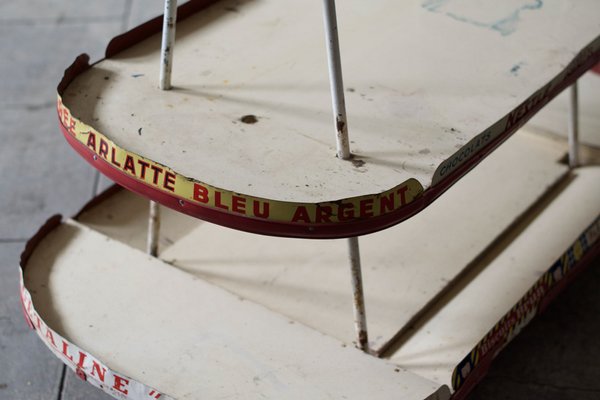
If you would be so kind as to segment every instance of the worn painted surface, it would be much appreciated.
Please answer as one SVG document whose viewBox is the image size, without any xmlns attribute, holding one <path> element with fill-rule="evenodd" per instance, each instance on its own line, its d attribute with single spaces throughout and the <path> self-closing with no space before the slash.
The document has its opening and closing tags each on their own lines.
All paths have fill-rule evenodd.
<svg viewBox="0 0 600 400">
<path fill-rule="evenodd" d="M 511 35 L 500 35 L 427 10 L 415 2 L 380 1 L 372 2 L 353 1 L 338 4 L 348 119 L 355 157 L 363 162 L 358 166 L 335 158 L 335 142 L 331 137 L 331 108 L 320 4 L 272 1 L 223 2 L 181 23 L 177 51 L 179 61 L 174 72 L 174 90 L 157 97 L 154 75 L 159 58 L 159 34 L 76 78 L 64 94 L 63 102 L 74 116 L 105 135 L 120 147 L 165 165 L 181 175 L 235 194 L 272 200 L 313 204 L 385 192 L 414 177 L 426 189 L 449 174 L 531 109 L 544 103 L 551 89 L 545 88 L 578 54 L 598 37 L 599 24 L 594 14 L 597 2 L 573 2 L 570 8 L 557 1 L 545 3 L 543 9 L 519 13 L 521 22 Z M 240 117 L 251 114 L 258 117 L 255 124 L 240 123 Z M 548 38 L 547 26 L 562 31 Z M 473 64 L 472 54 L 486 54 Z M 469 44 L 464 46 L 448 46 L 448 42 Z M 521 65 L 517 75 L 511 72 L 515 65 Z M 130 99 L 145 97 L 143 104 Z M 376 41 L 390 46 L 372 46 Z M 490 127 L 501 120 L 504 126 Z M 265 43 L 254 47 L 247 43 Z M 402 30 L 411 27 L 410 35 Z"/>
<path fill-rule="evenodd" d="M 122 394 L 131 399 L 142 399 L 154 390 L 177 399 L 194 399 L 198 397 L 244 399 L 280 398 L 301 399 L 309 398 L 388 399 L 400 393 L 408 399 L 448 399 L 448 387 L 435 384 L 380 359 L 375 358 L 307 327 L 203 281 L 143 253 L 73 222 L 68 222 L 51 231 L 36 247 L 30 259 L 24 264 L 24 305 L 42 340 L 56 353 L 92 381 L 117 395 Z M 146 389 L 137 382 L 153 386 Z"/>
</svg>

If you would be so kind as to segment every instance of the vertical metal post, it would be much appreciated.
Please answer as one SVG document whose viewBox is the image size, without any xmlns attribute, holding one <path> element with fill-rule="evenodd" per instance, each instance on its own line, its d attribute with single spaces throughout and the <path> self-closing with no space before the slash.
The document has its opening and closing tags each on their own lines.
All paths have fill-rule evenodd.
<svg viewBox="0 0 600 400">
<path fill-rule="evenodd" d="M 147 251 L 150 255 L 155 257 L 158 255 L 158 251 L 160 227 L 160 205 L 156 202 L 150 200 L 149 219 L 147 241 Z"/>
<path fill-rule="evenodd" d="M 160 88 L 163 90 L 167 90 L 171 89 L 171 77 L 173 54 L 175 39 L 176 13 L 177 9 L 177 0 L 165 0 L 164 14 L 162 36 L 161 56 L 160 79 Z"/>
<path fill-rule="evenodd" d="M 327 44 L 329 73 L 334 117 L 334 121 L 336 132 L 336 139 L 337 155 L 339 159 L 347 160 L 351 157 L 348 134 L 343 81 L 337 24 L 335 0 L 324 0 L 324 17 L 326 38 Z"/>
<path fill-rule="evenodd" d="M 579 155 L 579 124 L 578 89 L 577 81 L 571 85 L 569 92 L 570 96 L 569 109 L 568 144 L 569 148 L 569 164 L 570 168 L 576 168 L 580 164 Z"/>
<path fill-rule="evenodd" d="M 339 42 L 336 13 L 335 0 L 323 0 L 324 8 L 324 18 L 328 57 L 329 73 L 336 138 L 337 157 L 342 160 L 347 160 L 351 158 L 349 142 L 344 90 Z M 368 339 L 361 267 L 358 237 L 350 237 L 348 241 L 349 257 L 351 270 L 355 327 L 357 336 L 357 346 L 362 350 L 368 353 Z"/>
<path fill-rule="evenodd" d="M 363 351 L 368 352 L 369 349 L 365 306 L 362 279 L 359 245 L 358 237 L 350 237 L 348 241 L 349 256 L 351 267 L 351 276 L 352 280 L 355 329 L 357 334 L 357 346 Z"/>
<path fill-rule="evenodd" d="M 177 8 L 177 0 L 165 0 L 160 61 L 159 86 L 161 90 L 170 90 L 172 86 L 171 81 L 172 64 L 175 39 L 176 16 Z M 150 200 L 149 211 L 149 216 L 147 240 L 147 252 L 151 255 L 156 257 L 158 254 L 158 249 L 160 229 L 160 207 L 158 203 Z"/>
</svg>

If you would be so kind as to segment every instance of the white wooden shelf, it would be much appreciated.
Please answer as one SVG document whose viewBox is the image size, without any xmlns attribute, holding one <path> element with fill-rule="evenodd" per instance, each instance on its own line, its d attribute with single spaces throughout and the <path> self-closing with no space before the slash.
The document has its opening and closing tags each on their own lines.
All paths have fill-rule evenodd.
<svg viewBox="0 0 600 400">
<path fill-rule="evenodd" d="M 353 160 L 343 161 L 336 158 L 320 5 L 276 1 L 218 2 L 179 23 L 172 91 L 159 92 L 156 79 L 161 36 L 148 28 L 147 38 L 87 69 L 79 64 L 61 83 L 59 106 L 63 130 L 72 144 L 96 167 L 125 186 L 175 209 L 229 227 L 270 235 L 308 237 L 348 237 L 389 227 L 424 208 L 543 106 L 600 59 L 600 29 L 595 1 L 559 2 L 492 2 L 478 11 L 459 2 L 396 1 L 380 0 L 367 3 L 355 0 L 338 5 Z"/>
</svg>

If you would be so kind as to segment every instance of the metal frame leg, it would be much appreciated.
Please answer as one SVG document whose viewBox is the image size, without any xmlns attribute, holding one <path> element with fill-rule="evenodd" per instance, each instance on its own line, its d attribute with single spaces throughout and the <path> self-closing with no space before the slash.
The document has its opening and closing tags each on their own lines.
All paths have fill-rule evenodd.
<svg viewBox="0 0 600 400">
<path fill-rule="evenodd" d="M 328 54 L 328 62 L 334 121 L 336 136 L 336 143 L 337 157 L 342 160 L 349 160 L 351 156 L 349 142 L 342 70 L 335 4 L 335 0 L 323 0 L 324 8 L 324 20 Z M 362 350 L 368 353 L 368 338 L 360 258 L 359 241 L 357 237 L 347 238 L 351 270 L 355 327 L 357 336 L 357 346 Z"/>
<path fill-rule="evenodd" d="M 369 351 L 367 326 L 364 296 L 362 281 L 361 263 L 360 259 L 359 242 L 357 237 L 352 237 L 347 239 L 348 243 L 351 272 L 353 295 L 354 316 L 355 328 L 357 335 L 357 347 L 366 352 Z"/>
<path fill-rule="evenodd" d="M 324 15 L 325 29 L 327 44 L 329 73 L 336 134 L 337 157 L 343 160 L 348 160 L 351 156 L 349 145 L 348 131 L 346 113 L 341 61 L 339 43 L 336 13 L 335 0 L 324 0 Z"/>
<path fill-rule="evenodd" d="M 177 10 L 177 0 L 165 0 L 161 52 L 161 56 L 159 80 L 159 86 L 161 90 L 170 90 L 172 86 L 171 81 L 172 64 L 175 39 L 176 16 Z M 149 211 L 149 218 L 147 240 L 147 252 L 151 255 L 157 257 L 158 251 L 160 228 L 160 207 L 158 203 L 150 200 Z"/>
<path fill-rule="evenodd" d="M 171 89 L 171 78 L 173 54 L 175 39 L 176 16 L 177 6 L 177 0 L 165 0 L 165 4 L 162 37 L 161 55 L 160 76 L 160 88 L 163 90 L 167 90 Z"/>
<path fill-rule="evenodd" d="M 161 220 L 160 217 L 160 205 L 156 202 L 150 200 L 149 219 L 148 229 L 147 246 L 147 252 L 151 255 L 155 257 L 158 255 L 159 237 Z"/>
<path fill-rule="evenodd" d="M 579 150 L 579 111 L 578 88 L 577 80 L 569 89 L 570 98 L 569 107 L 568 145 L 569 147 L 569 164 L 570 168 L 575 168 L 580 165 Z"/>
</svg>

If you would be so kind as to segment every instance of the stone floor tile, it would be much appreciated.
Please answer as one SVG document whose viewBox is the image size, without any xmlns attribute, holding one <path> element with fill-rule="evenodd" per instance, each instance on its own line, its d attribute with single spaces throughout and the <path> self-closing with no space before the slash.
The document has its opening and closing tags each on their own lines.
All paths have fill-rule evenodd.
<svg viewBox="0 0 600 400">
<path fill-rule="evenodd" d="M 108 0 L 83 2 L 79 0 L 23 0 L 19 1 L 4 1 L 0 2 L 0 22 L 16 24 L 19 23 L 30 25 L 44 23 L 59 23 L 82 19 L 89 20 L 99 20 L 111 18 L 120 18 L 129 0 Z"/>
<path fill-rule="evenodd" d="M 0 243 L 0 400 L 43 400 L 56 399 L 62 370 L 62 364 L 38 338 L 36 334 L 26 325 L 19 299 L 19 256 L 26 243 Z"/>
<path fill-rule="evenodd" d="M 98 178 L 98 183 L 96 186 L 96 192 L 97 194 L 102 193 L 102 192 L 110 187 L 115 184 L 114 181 L 111 180 L 105 176 L 103 174 L 99 173 Z"/>
<path fill-rule="evenodd" d="M 69 217 L 77 212 L 92 196 L 94 170 L 78 155 L 69 147 L 59 130 L 54 108 L 45 108 L 37 110 L 8 110 L 0 108 L 0 172 L 0 239 L 29 238 L 51 215 L 59 213 Z"/>
<path fill-rule="evenodd" d="M 66 372 L 62 395 L 61 400 L 108 400 L 113 399 L 112 397 L 101 390 L 83 381 L 71 370 L 67 368 Z"/>
<path fill-rule="evenodd" d="M 63 75 L 64 71 L 80 53 L 88 53 L 93 61 L 102 58 L 108 41 L 123 30 L 123 23 L 120 18 L 111 22 L 95 23 L 80 22 L 72 24 L 32 25 L 12 25 L 0 22 L 0 48 L 4 51 L 0 60 L 0 74 L 3 78 L 0 82 L 0 107 L 36 109 L 46 107 L 56 100 L 56 88 Z"/>
</svg>

